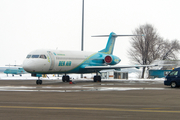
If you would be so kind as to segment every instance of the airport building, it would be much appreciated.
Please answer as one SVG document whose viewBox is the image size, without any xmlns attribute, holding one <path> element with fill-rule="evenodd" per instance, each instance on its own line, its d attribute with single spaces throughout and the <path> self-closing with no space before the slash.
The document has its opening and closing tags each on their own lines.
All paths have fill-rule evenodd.
<svg viewBox="0 0 180 120">
<path fill-rule="evenodd" d="M 154 78 L 163 78 L 164 77 L 172 71 L 173 70 L 155 70 L 151 69 L 150 71 L 149 69 L 149 78 L 153 79 Z"/>
<path fill-rule="evenodd" d="M 105 71 L 100 71 L 101 73 L 101 78 L 104 79 L 128 79 L 128 72 L 124 72 L 115 70 L 103 70 Z"/>
<path fill-rule="evenodd" d="M 174 67 L 175 68 L 180 67 L 180 60 L 165 60 L 161 61 L 156 61 L 153 63 L 165 65 L 167 64 L 171 64 L 168 66 L 164 66 L 158 67 L 160 66 L 154 67 L 152 67 L 154 68 L 149 70 L 149 74 L 148 78 L 152 78 L 150 79 L 157 78 L 161 78 L 165 77 L 168 73 L 172 71 Z"/>
</svg>

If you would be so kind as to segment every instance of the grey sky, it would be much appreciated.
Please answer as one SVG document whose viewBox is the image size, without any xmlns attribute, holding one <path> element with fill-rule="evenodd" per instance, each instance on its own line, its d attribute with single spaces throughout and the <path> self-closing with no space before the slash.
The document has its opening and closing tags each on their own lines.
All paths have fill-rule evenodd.
<svg viewBox="0 0 180 120">
<path fill-rule="evenodd" d="M 46 48 L 54 49 L 71 50 L 81 50 L 81 18 L 82 0 L 0 0 L 0 51 L 1 59 L 0 66 L 4 66 L 6 64 L 15 64 L 22 64 L 23 61 L 28 53 L 35 49 Z M 84 51 L 98 51 L 104 48 L 107 42 L 107 38 L 95 38 L 90 36 L 95 35 L 108 34 L 113 31 L 117 34 L 132 34 L 132 31 L 139 26 L 147 23 L 151 24 L 156 28 L 158 32 L 163 38 L 171 40 L 176 39 L 180 40 L 180 33 L 179 35 L 180 27 L 180 19 L 179 15 L 180 7 L 180 0 L 85 0 L 85 10 L 84 47 Z M 122 62 L 119 64 L 128 64 L 129 62 L 126 53 L 127 49 L 128 51 L 130 37 L 123 37 L 121 38 L 117 38 L 115 45 L 114 54 L 122 59 Z"/>
</svg>

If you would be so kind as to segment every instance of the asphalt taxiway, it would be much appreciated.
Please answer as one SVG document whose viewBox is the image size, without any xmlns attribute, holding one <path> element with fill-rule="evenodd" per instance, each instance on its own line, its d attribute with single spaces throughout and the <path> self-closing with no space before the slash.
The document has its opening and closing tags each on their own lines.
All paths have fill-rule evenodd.
<svg viewBox="0 0 180 120">
<path fill-rule="evenodd" d="M 59 80 L 44 80 L 42 85 L 36 85 L 34 80 L 0 80 L 0 113 L 1 119 L 6 120 L 12 119 L 15 120 L 23 119 L 30 120 L 41 120 L 41 119 L 45 120 L 54 119 L 52 120 L 60 119 L 67 120 L 71 119 L 76 120 L 92 120 L 92 119 L 96 120 L 122 119 L 127 120 L 131 119 L 136 120 L 153 120 L 151 119 L 157 120 L 161 119 L 165 120 L 174 119 L 179 119 L 180 109 L 179 98 L 180 100 L 179 88 L 173 89 L 167 86 L 163 86 L 163 81 L 150 81 L 112 80 L 108 80 L 100 82 L 95 83 L 90 80 L 75 80 L 73 81 L 75 84 L 64 83 Z"/>
</svg>

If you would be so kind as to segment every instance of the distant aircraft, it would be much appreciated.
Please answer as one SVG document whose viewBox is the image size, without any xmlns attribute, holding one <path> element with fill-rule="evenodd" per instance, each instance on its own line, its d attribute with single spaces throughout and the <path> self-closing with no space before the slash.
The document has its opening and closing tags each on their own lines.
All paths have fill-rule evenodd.
<svg viewBox="0 0 180 120">
<path fill-rule="evenodd" d="M 73 51 L 53 50 L 45 50 L 39 49 L 41 50 L 35 50 L 29 53 L 23 63 L 23 67 L 25 71 L 29 72 L 32 76 L 36 76 L 38 74 L 65 74 L 61 77 L 63 82 L 68 82 L 70 79 L 68 75 L 66 74 L 72 73 L 76 73 L 80 74 L 85 73 L 91 73 L 95 72 L 96 74 L 94 77 L 94 82 L 101 82 L 101 76 L 98 75 L 98 72 L 105 69 L 116 69 L 138 67 L 156 66 L 158 65 L 141 65 L 121 66 L 113 66 L 119 63 L 121 61 L 117 56 L 113 55 L 112 56 L 116 37 L 121 36 L 140 36 L 138 35 L 117 35 L 113 32 L 111 32 L 110 35 L 106 35 L 92 36 L 95 37 L 109 37 L 107 44 L 105 48 L 95 53 L 91 52 L 81 51 Z M 42 84 L 42 81 L 38 76 L 38 81 L 37 79 L 36 84 Z"/>
<path fill-rule="evenodd" d="M 6 73 L 8 77 L 8 74 L 12 74 L 12 76 L 17 75 L 23 76 L 21 75 L 26 73 L 26 71 L 22 68 L 16 68 L 18 69 L 12 68 L 14 69 L 7 69 L 4 71 L 5 75 Z"/>
</svg>

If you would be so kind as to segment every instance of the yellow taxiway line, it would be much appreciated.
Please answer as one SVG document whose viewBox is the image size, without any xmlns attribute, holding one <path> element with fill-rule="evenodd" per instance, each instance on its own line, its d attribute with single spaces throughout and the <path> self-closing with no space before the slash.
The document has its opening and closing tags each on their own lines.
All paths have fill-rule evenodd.
<svg viewBox="0 0 180 120">
<path fill-rule="evenodd" d="M 163 113 L 180 113 L 180 111 L 175 111 L 173 110 L 174 111 L 167 110 L 169 111 L 165 110 L 156 110 L 156 108 L 152 108 L 144 109 L 145 108 L 139 109 L 132 109 L 116 108 L 97 108 L 81 107 L 38 107 L 22 106 L 0 106 L 0 108 L 4 108 L 15 109 L 45 109 L 60 110 L 89 110 L 104 111 L 114 111 L 129 112 L 148 112 Z"/>
</svg>

